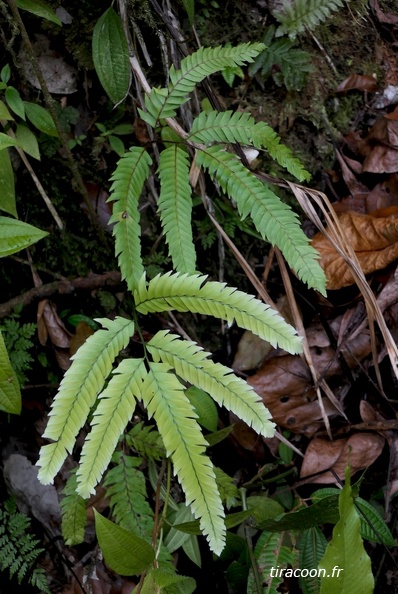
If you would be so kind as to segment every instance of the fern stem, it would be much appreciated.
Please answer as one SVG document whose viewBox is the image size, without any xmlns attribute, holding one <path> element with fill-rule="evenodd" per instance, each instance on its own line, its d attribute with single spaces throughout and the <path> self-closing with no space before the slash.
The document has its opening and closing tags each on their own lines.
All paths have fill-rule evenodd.
<svg viewBox="0 0 398 594">
<path fill-rule="evenodd" d="M 249 553 L 249 555 L 253 572 L 256 590 L 258 594 L 262 594 L 263 591 L 262 586 L 262 581 L 259 572 L 258 568 L 257 561 L 254 554 L 251 538 L 246 522 L 244 526 L 244 531 Z M 241 488 L 239 490 L 241 494 L 242 506 L 243 511 L 247 511 L 246 490 L 247 489 Z"/>
</svg>

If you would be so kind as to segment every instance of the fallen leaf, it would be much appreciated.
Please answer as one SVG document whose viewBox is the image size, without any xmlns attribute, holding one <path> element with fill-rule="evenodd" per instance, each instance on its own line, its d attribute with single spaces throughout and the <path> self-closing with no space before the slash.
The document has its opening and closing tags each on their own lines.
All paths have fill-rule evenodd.
<svg viewBox="0 0 398 594">
<path fill-rule="evenodd" d="M 364 432 L 353 434 L 349 438 L 332 441 L 321 438 L 315 438 L 309 444 L 305 453 L 300 475 L 302 479 L 311 476 L 308 482 L 329 484 L 337 482 L 335 477 L 330 470 L 331 468 L 339 478 L 343 481 L 345 476 L 345 469 L 348 464 L 350 465 L 351 475 L 370 466 L 380 455 L 385 443 L 385 439 L 377 433 L 370 433 Z"/>
<path fill-rule="evenodd" d="M 394 216 L 383 218 L 375 218 L 369 215 L 363 215 L 355 213 L 344 213 L 339 218 L 339 222 L 347 242 L 355 252 L 364 274 L 368 274 L 386 267 L 398 258 L 398 218 Z M 320 232 L 313 237 L 312 242 L 313 247 L 318 250 L 321 256 L 320 262 L 325 272 L 327 279 L 327 289 L 334 290 L 353 284 L 354 279 L 350 270 L 344 259 L 338 253 L 326 237 Z"/>
<path fill-rule="evenodd" d="M 375 216 L 375 211 L 377 211 L 394 206 L 398 206 L 398 175 L 395 173 L 390 175 L 383 181 L 377 184 L 369 193 L 366 198 L 366 212 Z"/>
<path fill-rule="evenodd" d="M 73 356 L 77 351 L 85 342 L 89 336 L 95 333 L 92 329 L 86 322 L 82 321 L 77 324 L 76 331 L 75 335 L 70 339 L 70 355 Z"/>
<path fill-rule="evenodd" d="M 340 93 L 355 89 L 360 91 L 377 92 L 377 84 L 375 76 L 371 75 L 352 74 L 339 84 L 336 91 Z"/>
</svg>

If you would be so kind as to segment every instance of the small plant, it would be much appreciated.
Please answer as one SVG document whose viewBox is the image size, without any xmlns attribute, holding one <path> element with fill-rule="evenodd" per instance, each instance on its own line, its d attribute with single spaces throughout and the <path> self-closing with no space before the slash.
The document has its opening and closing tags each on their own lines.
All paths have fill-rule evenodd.
<svg viewBox="0 0 398 594">
<path fill-rule="evenodd" d="M 34 538 L 28 531 L 30 527 L 30 518 L 24 514 L 17 511 L 16 504 L 14 499 L 8 499 L 0 508 L 0 570 L 3 572 L 8 570 L 10 579 L 16 576 L 19 584 L 24 582 L 29 584 L 45 594 L 51 594 L 47 584 L 45 573 L 43 569 L 34 567 L 39 557 L 45 550 L 37 546 L 40 541 Z"/>
<path fill-rule="evenodd" d="M 285 2 L 284 6 L 282 11 L 274 11 L 275 18 L 281 23 L 276 32 L 277 37 L 287 34 L 292 40 L 299 34 L 303 32 L 307 29 L 312 30 L 318 25 L 327 19 L 332 12 L 336 11 L 344 6 L 343 0 L 294 0 L 294 2 Z"/>
<path fill-rule="evenodd" d="M 3 333 L 3 335 L 13 369 L 14 369 L 20 384 L 26 383 L 26 372 L 31 369 L 31 365 L 33 358 L 29 351 L 33 347 L 33 343 L 31 339 L 36 330 L 36 325 L 32 323 L 21 324 L 16 315 L 12 317 L 5 319 L 0 328 Z"/>
</svg>

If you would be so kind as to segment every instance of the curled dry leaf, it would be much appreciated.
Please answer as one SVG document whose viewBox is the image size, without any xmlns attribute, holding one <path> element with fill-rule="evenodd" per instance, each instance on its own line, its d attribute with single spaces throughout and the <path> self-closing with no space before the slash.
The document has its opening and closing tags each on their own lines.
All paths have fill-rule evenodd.
<svg viewBox="0 0 398 594">
<path fill-rule="evenodd" d="M 38 335 L 40 343 L 44 346 L 49 336 L 54 349 L 59 367 L 65 371 L 70 367 L 69 351 L 70 341 L 70 334 L 65 327 L 62 321 L 58 316 L 55 305 L 49 300 L 41 300 L 38 305 L 37 321 L 38 329 Z"/>
<path fill-rule="evenodd" d="M 349 463 L 351 470 L 351 475 L 370 466 L 380 455 L 384 446 L 385 439 L 377 433 L 369 433 L 365 432 L 351 435 L 349 438 L 331 441 L 321 438 L 316 438 L 311 441 L 305 453 L 300 475 L 302 479 L 312 476 L 307 482 L 328 484 L 337 482 L 335 477 L 330 470 L 331 468 L 339 478 L 344 482 L 345 472 L 345 468 Z"/>
<path fill-rule="evenodd" d="M 356 213 L 344 213 L 338 218 L 347 243 L 355 251 L 360 265 L 364 273 L 368 274 L 384 268 L 393 262 L 398 258 L 398 219 L 395 215 L 383 218 L 375 218 L 369 215 L 363 215 Z M 320 262 L 325 272 L 327 279 L 327 289 L 334 290 L 353 284 L 354 279 L 350 270 L 345 261 L 336 251 L 329 241 L 322 233 L 317 233 L 312 240 L 313 247 L 318 250 L 321 256 Z"/>
<path fill-rule="evenodd" d="M 336 91 L 340 93 L 355 89 L 357 90 L 372 92 L 372 93 L 377 91 L 377 84 L 375 76 L 371 75 L 352 74 L 339 84 Z"/>
<path fill-rule="evenodd" d="M 312 378 L 307 366 L 300 356 L 285 354 L 280 356 L 276 355 L 264 361 L 255 375 L 249 377 L 248 382 L 260 396 L 272 415 L 273 419 L 279 426 L 287 428 L 293 432 L 311 436 L 323 425 L 322 416 Z M 320 377 L 327 379 L 331 377 L 338 376 L 342 373 L 339 361 L 334 350 L 331 346 L 328 338 L 321 325 L 317 324 L 306 331 L 314 366 Z M 351 340 L 341 349 L 349 369 L 353 369 L 357 363 L 371 352 L 370 339 L 366 330 Z M 343 317 L 338 317 L 331 323 L 334 334 L 339 337 Z M 338 414 L 327 398 L 323 398 L 327 415 Z"/>
</svg>

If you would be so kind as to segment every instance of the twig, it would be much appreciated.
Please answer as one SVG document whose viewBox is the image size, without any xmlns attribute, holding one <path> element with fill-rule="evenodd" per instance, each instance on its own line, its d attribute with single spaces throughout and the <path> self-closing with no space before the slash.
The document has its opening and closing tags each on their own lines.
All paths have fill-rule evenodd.
<svg viewBox="0 0 398 594">
<path fill-rule="evenodd" d="M 118 286 L 121 282 L 121 273 L 116 271 L 111 271 L 100 275 L 94 274 L 84 278 L 80 277 L 69 280 L 56 281 L 33 288 L 19 296 L 15 297 L 0 305 L 0 318 L 3 318 L 11 314 L 14 309 L 18 306 L 25 306 L 36 300 L 47 298 L 55 294 L 68 294 L 78 290 L 91 290 L 100 288 L 106 286 Z"/>
</svg>

